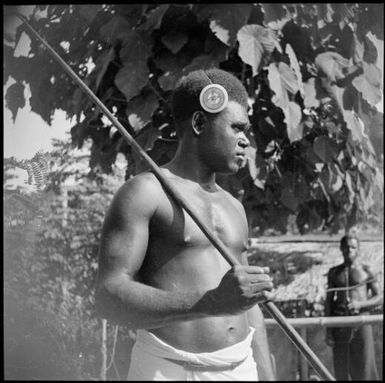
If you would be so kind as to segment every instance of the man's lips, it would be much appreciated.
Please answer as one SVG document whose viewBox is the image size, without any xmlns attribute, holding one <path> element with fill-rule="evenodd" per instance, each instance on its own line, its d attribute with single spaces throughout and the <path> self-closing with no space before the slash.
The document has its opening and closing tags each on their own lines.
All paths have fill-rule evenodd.
<svg viewBox="0 0 385 383">
<path fill-rule="evenodd" d="M 240 162 L 240 166 L 243 167 L 245 166 L 247 162 L 247 158 L 246 153 L 242 153 L 244 152 L 240 153 L 236 153 L 237 162 L 238 161 Z"/>
</svg>

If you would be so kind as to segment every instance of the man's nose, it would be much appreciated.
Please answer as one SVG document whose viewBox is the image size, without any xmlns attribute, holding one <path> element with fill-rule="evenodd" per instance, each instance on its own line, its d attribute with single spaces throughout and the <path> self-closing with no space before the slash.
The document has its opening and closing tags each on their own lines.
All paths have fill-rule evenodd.
<svg viewBox="0 0 385 383">
<path fill-rule="evenodd" d="M 245 134 L 245 133 L 242 132 L 241 134 L 241 138 L 239 142 L 239 144 L 242 148 L 246 148 L 250 145 L 250 141 L 249 140 Z"/>
</svg>

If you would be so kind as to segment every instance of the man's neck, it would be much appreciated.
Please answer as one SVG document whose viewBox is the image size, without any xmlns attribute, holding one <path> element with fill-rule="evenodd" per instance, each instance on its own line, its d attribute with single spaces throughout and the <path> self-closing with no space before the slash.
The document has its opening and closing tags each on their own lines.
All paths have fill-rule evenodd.
<svg viewBox="0 0 385 383">
<path fill-rule="evenodd" d="M 354 268 L 359 266 L 360 265 L 360 261 L 358 259 L 354 259 L 356 260 L 350 261 L 351 260 L 347 261 L 345 259 L 344 264 L 344 266 L 347 267 L 352 267 Z"/>
<path fill-rule="evenodd" d="M 194 148 L 184 148 L 180 145 L 173 159 L 169 163 L 164 166 L 166 168 L 174 174 L 180 177 L 182 177 L 198 183 L 203 186 L 210 188 L 214 187 L 215 185 L 216 174 L 201 162 L 198 155 L 194 150 Z"/>
</svg>

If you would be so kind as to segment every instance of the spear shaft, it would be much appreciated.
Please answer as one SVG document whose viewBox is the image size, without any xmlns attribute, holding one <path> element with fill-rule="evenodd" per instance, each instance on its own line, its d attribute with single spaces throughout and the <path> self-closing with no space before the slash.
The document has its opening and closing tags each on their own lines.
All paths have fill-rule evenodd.
<svg viewBox="0 0 385 383">
<path fill-rule="evenodd" d="M 239 265 L 240 263 L 226 247 L 220 239 L 216 237 L 209 227 L 197 216 L 193 207 L 164 175 L 159 167 L 127 131 L 102 102 L 88 87 L 70 67 L 42 37 L 37 33 L 24 16 L 16 14 L 28 28 L 37 39 L 47 48 L 50 53 L 66 72 L 74 81 L 91 99 L 107 117 L 118 130 L 138 155 L 145 161 L 164 188 L 175 201 L 187 212 L 213 245 L 231 266 Z M 328 381 L 335 381 L 335 379 L 305 342 L 295 329 L 289 323 L 273 302 L 269 301 L 262 304 L 275 320 L 284 332 L 299 350 L 322 379 Z"/>
</svg>

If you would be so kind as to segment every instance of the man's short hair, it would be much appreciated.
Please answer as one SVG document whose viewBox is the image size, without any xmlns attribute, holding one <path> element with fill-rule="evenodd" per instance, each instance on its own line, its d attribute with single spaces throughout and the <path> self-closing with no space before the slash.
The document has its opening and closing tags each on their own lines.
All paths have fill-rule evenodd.
<svg viewBox="0 0 385 383">
<path fill-rule="evenodd" d="M 341 238 L 340 243 L 340 247 L 347 245 L 348 240 L 351 239 L 355 239 L 359 245 L 359 240 L 358 236 L 356 232 L 348 232 Z"/>
<path fill-rule="evenodd" d="M 248 107 L 248 96 L 246 90 L 240 80 L 233 75 L 223 70 L 212 68 L 214 69 L 202 70 L 198 70 L 191 72 L 187 76 L 182 77 L 172 95 L 172 110 L 174 119 L 177 124 L 191 118 L 191 117 L 195 111 L 204 111 L 200 104 L 199 98 L 201 90 L 206 86 L 212 84 L 218 84 L 224 87 L 228 94 L 229 101 L 234 101 L 245 107 L 246 111 Z"/>
</svg>

